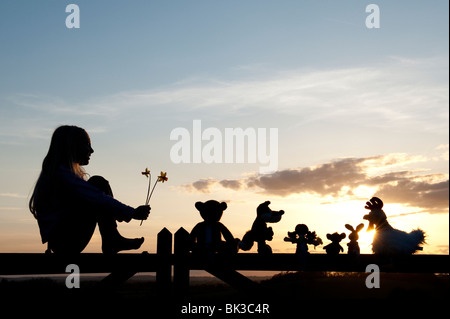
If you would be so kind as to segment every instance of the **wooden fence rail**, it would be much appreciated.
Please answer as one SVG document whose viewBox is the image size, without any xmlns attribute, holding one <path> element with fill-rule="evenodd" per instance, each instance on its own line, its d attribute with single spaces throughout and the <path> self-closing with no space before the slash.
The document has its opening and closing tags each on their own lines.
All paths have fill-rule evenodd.
<svg viewBox="0 0 450 319">
<path fill-rule="evenodd" d="M 214 260 L 202 260 L 190 252 L 189 239 L 189 233 L 181 227 L 173 236 L 165 227 L 158 235 L 157 250 L 156 254 L 142 253 L 122 253 L 111 256 L 93 253 L 84 253 L 77 256 L 67 257 L 50 254 L 28 253 L 0 253 L 0 275 L 16 275 L 61 274 L 66 273 L 66 267 L 70 264 L 76 264 L 79 268 L 81 273 L 111 273 L 102 282 L 109 284 L 113 284 L 124 281 L 139 272 L 156 272 L 157 289 L 163 293 L 171 293 L 173 284 L 173 291 L 180 296 L 188 294 L 190 270 L 205 270 L 239 289 L 248 287 L 252 287 L 252 282 L 236 271 L 243 270 L 264 271 L 268 270 L 279 271 L 328 271 L 351 272 L 365 272 L 368 265 L 373 264 L 377 265 L 382 272 L 439 273 L 448 273 L 450 269 L 449 265 L 450 255 L 414 255 L 393 261 L 389 259 L 381 259 L 377 256 L 372 254 L 363 254 L 356 258 L 344 253 L 332 258 L 324 254 L 310 254 L 306 261 L 300 262 L 296 254 L 275 254 L 264 256 L 253 253 L 239 253 L 232 257 L 223 258 L 219 256 L 214 256 Z M 172 254 L 172 236 L 174 238 Z M 173 283 L 172 280 L 172 265 L 173 267 Z"/>
</svg>

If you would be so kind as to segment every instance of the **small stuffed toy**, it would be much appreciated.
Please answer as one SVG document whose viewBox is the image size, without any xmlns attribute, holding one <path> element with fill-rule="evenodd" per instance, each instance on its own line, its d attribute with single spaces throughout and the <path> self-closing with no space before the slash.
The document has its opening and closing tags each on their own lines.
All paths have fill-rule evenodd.
<svg viewBox="0 0 450 319">
<path fill-rule="evenodd" d="M 412 254 L 423 249 L 422 245 L 425 244 L 425 235 L 424 231 L 418 228 L 408 233 L 394 228 L 388 223 L 386 215 L 382 208 L 384 204 L 380 198 L 372 197 L 366 204 L 365 208 L 371 212 L 363 217 L 363 219 L 368 220 L 369 224 L 367 231 L 369 231 L 375 228 L 375 233 L 372 245 L 372 250 L 375 254 L 392 256 L 403 255 L 403 256 Z"/>
<path fill-rule="evenodd" d="M 237 246 L 238 239 L 235 239 L 229 230 L 220 221 L 223 213 L 227 208 L 227 204 L 224 202 L 220 203 L 214 200 L 210 200 L 206 202 L 196 202 L 195 206 L 199 212 L 204 221 L 197 224 L 192 230 L 190 234 L 193 244 L 192 252 L 210 256 L 211 256 L 215 253 L 228 254 L 236 254 L 238 249 Z M 226 240 L 222 241 L 222 236 Z"/>
<path fill-rule="evenodd" d="M 351 242 L 347 243 L 348 249 L 348 254 L 350 255 L 354 255 L 356 256 L 360 254 L 360 250 L 358 242 L 359 236 L 358 232 L 362 230 L 364 227 L 364 223 L 360 223 L 355 230 L 352 225 L 346 224 L 345 226 L 347 229 L 351 231 L 351 232 L 348 237 L 350 241 Z"/>
<path fill-rule="evenodd" d="M 257 216 L 252 226 L 251 230 L 247 231 L 242 240 L 239 244 L 239 248 L 245 251 L 251 250 L 255 241 L 258 245 L 258 254 L 271 254 L 272 250 L 270 246 L 266 244 L 266 240 L 270 242 L 273 238 L 274 233 L 273 232 L 272 227 L 267 227 L 267 223 L 275 223 L 280 221 L 282 216 L 285 212 L 283 210 L 277 211 L 272 211 L 269 207 L 270 201 L 266 201 L 257 207 Z"/>
<path fill-rule="evenodd" d="M 323 243 L 320 237 L 318 237 L 314 231 L 310 232 L 308 228 L 305 224 L 298 224 L 295 228 L 294 232 L 288 232 L 288 236 L 284 238 L 284 241 L 294 243 L 292 244 L 297 244 L 296 253 L 300 255 L 309 254 L 308 249 L 308 244 L 314 245 L 314 248 L 319 245 Z"/>
<path fill-rule="evenodd" d="M 333 243 L 328 244 L 322 248 L 326 250 L 327 255 L 333 256 L 337 256 L 342 250 L 342 252 L 344 251 L 343 247 L 339 244 L 341 240 L 342 240 L 346 237 L 345 233 L 338 234 L 336 231 L 335 233 L 331 234 L 327 234 L 327 238 Z"/>
</svg>

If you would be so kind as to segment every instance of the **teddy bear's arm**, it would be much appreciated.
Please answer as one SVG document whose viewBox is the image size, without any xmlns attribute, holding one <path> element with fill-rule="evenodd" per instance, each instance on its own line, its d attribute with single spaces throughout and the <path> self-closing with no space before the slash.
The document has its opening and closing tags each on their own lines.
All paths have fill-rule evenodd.
<svg viewBox="0 0 450 319">
<path fill-rule="evenodd" d="M 196 242 L 198 237 L 199 237 L 199 234 L 201 226 L 202 223 L 198 223 L 192 230 L 190 234 L 191 241 L 194 243 Z"/>
<path fill-rule="evenodd" d="M 222 234 L 226 242 L 234 242 L 234 238 L 230 231 L 229 231 L 227 227 L 220 223 L 219 222 L 220 227 L 220 231 Z"/>
</svg>

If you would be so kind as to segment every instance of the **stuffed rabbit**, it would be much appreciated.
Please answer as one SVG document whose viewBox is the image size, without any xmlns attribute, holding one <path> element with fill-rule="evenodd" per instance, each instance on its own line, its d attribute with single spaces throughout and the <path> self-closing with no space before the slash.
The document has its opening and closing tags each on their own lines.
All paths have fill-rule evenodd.
<svg viewBox="0 0 450 319">
<path fill-rule="evenodd" d="M 347 244 L 348 248 L 348 254 L 351 255 L 358 255 L 360 254 L 360 250 L 358 242 L 359 236 L 359 231 L 361 231 L 364 227 L 364 223 L 360 223 L 355 230 L 352 225 L 346 224 L 345 227 L 352 232 L 350 234 L 348 237 L 351 241 Z"/>
</svg>

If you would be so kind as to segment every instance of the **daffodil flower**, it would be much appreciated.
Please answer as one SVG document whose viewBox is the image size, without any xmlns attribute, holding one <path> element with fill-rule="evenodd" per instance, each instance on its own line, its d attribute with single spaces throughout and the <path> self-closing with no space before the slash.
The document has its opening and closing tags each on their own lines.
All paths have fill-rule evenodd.
<svg viewBox="0 0 450 319">
<path fill-rule="evenodd" d="M 141 174 L 147 176 L 145 177 L 149 177 L 150 173 L 150 172 L 147 167 L 144 172 L 141 172 Z"/>
<path fill-rule="evenodd" d="M 148 205 L 154 190 L 158 182 L 162 182 L 163 183 L 168 180 L 167 176 L 167 172 L 162 172 L 161 170 L 161 174 L 156 181 L 150 193 L 151 177 L 151 172 L 150 172 L 147 167 L 144 172 L 141 172 L 141 174 L 147 176 L 145 177 L 149 178 L 149 182 L 148 187 L 146 200 L 145 205 Z M 140 224 L 141 226 L 142 224 L 142 219 Z"/>
<path fill-rule="evenodd" d="M 161 170 L 161 174 L 162 175 L 158 176 L 158 181 L 162 182 L 163 184 L 165 181 L 169 181 L 168 180 L 167 176 L 166 178 L 167 172 L 162 172 Z"/>
</svg>

